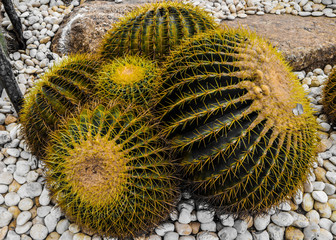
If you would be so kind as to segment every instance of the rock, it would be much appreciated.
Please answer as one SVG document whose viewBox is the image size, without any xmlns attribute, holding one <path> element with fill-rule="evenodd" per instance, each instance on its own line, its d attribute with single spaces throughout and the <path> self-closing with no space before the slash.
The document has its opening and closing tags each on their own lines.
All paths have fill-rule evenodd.
<svg viewBox="0 0 336 240">
<path fill-rule="evenodd" d="M 164 238 L 162 239 L 167 240 L 178 240 L 179 238 L 179 234 L 175 232 L 167 232 L 164 236 Z"/>
<path fill-rule="evenodd" d="M 241 234 L 247 231 L 247 223 L 243 220 L 236 220 L 233 227 L 236 229 L 238 234 Z"/>
<path fill-rule="evenodd" d="M 21 212 L 18 208 L 17 206 L 12 206 L 8 208 L 8 212 L 10 212 L 13 216 L 14 219 L 16 219 L 20 213 Z"/>
<path fill-rule="evenodd" d="M 215 232 L 216 230 L 216 224 L 213 220 L 212 222 L 204 223 L 201 224 L 201 230 L 204 231 L 210 231 Z"/>
<path fill-rule="evenodd" d="M 280 212 L 271 216 L 271 218 L 272 222 L 281 227 L 283 227 L 290 226 L 293 222 L 294 220 L 291 214 L 287 212 Z"/>
<path fill-rule="evenodd" d="M 207 223 L 213 221 L 214 216 L 215 212 L 214 211 L 206 210 L 198 210 L 196 214 L 197 218 L 200 223 Z"/>
<path fill-rule="evenodd" d="M 29 221 L 22 225 L 16 225 L 15 232 L 18 234 L 23 234 L 30 230 L 33 224 L 31 221 Z"/>
<path fill-rule="evenodd" d="M 175 226 L 176 232 L 180 235 L 190 235 L 192 231 L 192 230 L 191 226 L 188 224 L 184 224 L 177 222 L 175 222 Z"/>
<path fill-rule="evenodd" d="M 9 132 L 5 131 L 0 131 L 0 145 L 3 144 L 7 143 L 11 141 L 11 138 Z"/>
<path fill-rule="evenodd" d="M 331 227 L 331 230 L 332 234 L 336 235 L 336 223 L 333 223 Z"/>
<path fill-rule="evenodd" d="M 311 70 L 319 67 L 323 67 L 328 63 L 335 62 L 336 56 L 332 53 L 336 51 L 336 36 L 332 30 L 326 30 L 331 26 L 336 27 L 336 23 L 331 19 L 308 17 L 303 18 L 291 15 L 279 15 L 267 14 L 260 18 L 256 15 L 252 15 L 245 19 L 240 19 L 238 18 L 234 21 L 227 21 L 224 23 L 231 27 L 243 26 L 257 31 L 260 35 L 264 36 L 268 39 L 282 51 L 286 59 L 291 62 L 292 67 L 296 70 L 303 70 L 301 69 Z M 311 14 L 309 13 L 301 12 L 304 14 Z M 297 36 L 301 36 L 298 40 Z M 323 39 L 329 39 L 326 41 Z"/>
<path fill-rule="evenodd" d="M 155 229 L 155 233 L 160 236 L 164 236 L 167 232 L 171 232 L 174 231 L 174 224 L 172 223 L 164 223 L 160 225 L 156 228 Z"/>
<path fill-rule="evenodd" d="M 245 231 L 244 233 L 238 234 L 236 239 L 234 240 L 253 240 L 253 236 L 252 235 L 249 231 Z"/>
<path fill-rule="evenodd" d="M 89 236 L 82 233 L 76 233 L 75 235 L 74 233 L 73 240 L 91 240 L 91 236 L 90 238 Z"/>
<path fill-rule="evenodd" d="M 219 240 L 219 239 L 216 233 L 212 232 L 202 231 L 203 232 L 199 232 L 197 235 L 196 240 Z"/>
<path fill-rule="evenodd" d="M 328 203 L 324 203 L 316 202 L 314 204 L 314 209 L 316 209 L 319 213 L 321 217 L 329 218 L 331 216 L 332 212 L 332 211 Z"/>
<path fill-rule="evenodd" d="M 5 237 L 7 234 L 8 230 L 8 226 L 5 226 L 1 228 L 0 231 L 0 240 L 6 239 L 5 238 Z"/>
<path fill-rule="evenodd" d="M 315 223 L 311 223 L 308 227 L 304 228 L 304 231 L 303 231 L 305 238 L 304 236 L 304 240 L 313 240 L 317 238 L 319 236 L 320 232 L 320 227 Z"/>
<path fill-rule="evenodd" d="M 326 172 L 325 176 L 331 183 L 336 184 L 336 173 L 334 172 L 329 171 L 327 172 Z"/>
<path fill-rule="evenodd" d="M 231 227 L 224 227 L 223 229 L 218 232 L 218 237 L 219 235 L 220 240 L 234 240 L 237 236 L 237 230 L 235 228 Z"/>
<path fill-rule="evenodd" d="M 0 173 L 0 184 L 2 184 L 9 185 L 13 180 L 13 175 L 9 172 L 4 172 Z"/>
<path fill-rule="evenodd" d="M 21 212 L 18 216 L 16 221 L 18 225 L 23 225 L 30 220 L 30 219 L 32 215 L 29 211 L 25 211 Z"/>
<path fill-rule="evenodd" d="M 178 220 L 181 223 L 187 224 L 190 223 L 192 221 L 191 216 L 191 211 L 188 210 L 184 208 L 182 209 L 181 209 Z"/>
<path fill-rule="evenodd" d="M 319 222 L 319 226 L 324 229 L 328 231 L 332 230 L 331 229 L 331 227 L 333 223 L 330 219 L 325 218 L 321 218 Z"/>
<path fill-rule="evenodd" d="M 336 186 L 332 184 L 326 183 L 325 186 L 324 190 L 323 190 L 328 196 L 334 194 L 336 191 Z"/>
<path fill-rule="evenodd" d="M 287 229 L 286 227 L 285 235 L 285 239 L 288 240 L 302 240 L 304 239 L 304 235 L 300 229 L 293 227 L 288 227 Z"/>
<path fill-rule="evenodd" d="M 22 185 L 18 191 L 19 196 L 22 198 L 27 198 L 25 197 L 33 198 L 39 196 L 41 196 L 40 195 L 42 191 L 42 187 L 40 183 L 38 182 L 30 182 L 32 183 L 27 183 L 23 185 Z"/>
<path fill-rule="evenodd" d="M 62 234 L 67 230 L 70 224 L 70 223 L 67 219 L 64 219 L 60 220 L 57 224 L 56 229 L 57 233 Z"/>
<path fill-rule="evenodd" d="M 18 204 L 20 200 L 20 196 L 15 192 L 10 192 L 6 194 L 5 197 L 5 204 L 8 206 L 14 206 Z"/>
<path fill-rule="evenodd" d="M 36 224 L 34 225 L 33 225 L 30 231 L 30 236 L 35 240 L 42 240 L 46 238 L 48 234 L 48 228 L 41 224 Z"/>
<path fill-rule="evenodd" d="M 67 16 L 64 19 L 52 41 L 51 47 L 52 51 L 60 55 L 81 52 L 96 52 L 99 44 L 107 30 L 109 30 L 113 24 L 115 22 L 126 13 L 136 8 L 137 5 L 127 4 L 123 4 L 115 5 L 114 3 L 103 1 L 96 1 L 92 2 L 86 2 L 75 9 Z"/>
<path fill-rule="evenodd" d="M 161 240 L 161 237 L 155 234 L 151 234 L 150 236 L 149 234 L 148 240 Z"/>
<path fill-rule="evenodd" d="M 284 227 L 280 227 L 272 223 L 268 225 L 267 230 L 271 239 L 276 240 L 283 240 L 285 231 L 285 228 Z"/>
<path fill-rule="evenodd" d="M 59 239 L 60 240 L 73 240 L 73 236 L 74 234 L 68 230 L 64 232 Z"/>
<path fill-rule="evenodd" d="M 314 223 L 317 224 L 319 223 L 320 217 L 317 211 L 316 210 L 312 210 L 306 214 L 306 216 L 310 223 Z"/>
<path fill-rule="evenodd" d="M 303 196 L 302 208 L 307 212 L 308 212 L 313 209 L 314 204 L 314 200 L 311 195 L 310 193 L 305 193 Z"/>
<path fill-rule="evenodd" d="M 39 198 L 39 203 L 44 206 L 48 205 L 50 203 L 49 190 L 45 187 L 42 192 Z"/>
<path fill-rule="evenodd" d="M 59 218 L 56 217 L 51 213 L 47 215 L 44 220 L 45 225 L 47 228 L 49 233 L 54 231 L 56 228 L 57 223 L 59 219 Z"/>
<path fill-rule="evenodd" d="M 25 198 L 23 199 L 19 202 L 18 206 L 20 210 L 25 211 L 30 210 L 33 206 L 33 201 L 29 198 Z"/>
<path fill-rule="evenodd" d="M 319 236 L 315 239 L 318 240 L 333 240 L 333 235 L 328 231 L 322 228 L 321 227 L 320 232 Z"/>
<path fill-rule="evenodd" d="M 10 230 L 9 230 L 7 234 L 7 237 L 4 239 L 9 240 L 19 240 L 21 239 L 19 235 L 16 233 L 14 232 L 16 231 Z"/>
<path fill-rule="evenodd" d="M 47 236 L 46 240 L 57 240 L 61 237 L 60 236 L 57 232 L 53 232 L 51 233 Z"/>
<path fill-rule="evenodd" d="M 13 217 L 13 214 L 8 211 L 6 211 L 8 210 L 2 207 L 0 207 L 0 228 L 7 226 L 9 224 Z"/>
<path fill-rule="evenodd" d="M 191 222 L 190 225 L 192 229 L 192 234 L 197 234 L 199 232 L 200 226 L 201 224 L 198 222 Z"/>
<path fill-rule="evenodd" d="M 268 240 L 270 239 L 269 236 L 268 232 L 266 230 L 262 232 L 252 232 L 253 238 L 253 240 Z"/>
<path fill-rule="evenodd" d="M 262 231 L 262 230 L 266 229 L 266 228 L 270 222 L 270 216 L 271 215 L 268 214 L 264 215 L 256 216 L 254 219 L 254 226 L 258 231 Z"/>
<path fill-rule="evenodd" d="M 234 217 L 232 215 L 228 214 L 223 214 L 219 216 L 220 221 L 221 219 L 221 224 L 224 226 L 228 226 L 232 227 L 234 224 Z"/>
<path fill-rule="evenodd" d="M 301 214 L 299 214 L 295 212 L 290 212 L 290 213 L 292 216 L 294 220 L 292 224 L 292 226 L 296 227 L 301 228 L 307 227 L 309 225 L 309 221 L 306 216 L 305 216 Z"/>
</svg>

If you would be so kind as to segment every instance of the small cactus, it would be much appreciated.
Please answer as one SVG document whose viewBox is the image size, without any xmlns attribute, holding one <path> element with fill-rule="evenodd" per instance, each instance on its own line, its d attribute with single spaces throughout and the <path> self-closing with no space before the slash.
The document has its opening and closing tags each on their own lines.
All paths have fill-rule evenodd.
<svg viewBox="0 0 336 240">
<path fill-rule="evenodd" d="M 127 56 L 122 58 L 118 58 L 108 63 L 102 67 L 97 79 L 98 91 L 97 96 L 101 99 L 105 99 L 110 101 L 118 97 L 129 103 L 138 103 L 139 107 L 141 105 L 148 106 L 153 95 L 156 95 L 156 91 L 161 82 L 157 67 L 155 63 L 142 57 L 134 56 Z"/>
<path fill-rule="evenodd" d="M 308 101 L 302 88 L 283 59 L 280 53 L 264 40 L 253 33 L 242 29 L 225 29 L 203 34 L 188 40 L 168 57 L 163 72 L 162 97 L 157 108 L 162 114 L 167 136 L 171 139 L 173 148 L 184 157 L 181 163 L 185 175 L 196 195 L 213 202 L 220 209 L 235 213 L 261 213 L 292 196 L 306 179 L 314 160 L 317 124 Z"/>
<path fill-rule="evenodd" d="M 106 106 L 100 105 L 82 109 L 78 116 L 68 119 L 60 129 L 52 134 L 52 139 L 47 150 L 46 165 L 46 175 L 47 185 L 57 203 L 69 218 L 85 229 L 102 235 L 121 238 L 134 237 L 146 232 L 166 218 L 177 199 L 176 179 L 174 175 L 174 168 L 167 153 L 161 138 L 157 133 L 157 125 L 150 117 L 148 112 L 142 113 L 132 106 L 122 106 L 118 104 L 114 104 Z"/>
<path fill-rule="evenodd" d="M 334 68 L 330 74 L 327 81 L 326 85 L 324 88 L 323 93 L 323 97 L 322 99 L 324 110 L 330 120 L 334 123 L 336 123 L 336 76 L 336 68 Z"/>
<path fill-rule="evenodd" d="M 181 40 L 211 29 L 215 29 L 217 25 L 211 17 L 203 10 L 192 5 L 178 2 L 168 1 L 170 2 L 153 3 L 143 6 L 129 14 L 118 22 L 105 36 L 99 51 L 103 58 L 110 59 L 127 54 L 136 54 L 148 56 L 152 59 L 159 60 L 168 55 L 171 49 L 180 43 Z"/>
<path fill-rule="evenodd" d="M 75 55 L 65 59 L 59 64 L 54 66 L 47 72 L 26 97 L 20 116 L 23 129 L 28 144 L 33 153 L 39 157 L 43 157 L 44 153 L 43 149 L 46 145 L 48 141 L 50 131 L 56 130 L 61 119 L 70 113 L 77 110 L 80 104 L 85 102 L 93 96 L 92 90 L 95 86 L 94 75 L 100 66 L 100 62 L 94 57 L 89 55 Z"/>
</svg>

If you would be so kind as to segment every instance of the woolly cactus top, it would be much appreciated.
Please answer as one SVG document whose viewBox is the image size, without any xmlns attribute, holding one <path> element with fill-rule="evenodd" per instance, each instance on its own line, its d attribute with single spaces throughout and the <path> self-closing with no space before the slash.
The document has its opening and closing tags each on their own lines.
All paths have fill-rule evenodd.
<svg viewBox="0 0 336 240">
<path fill-rule="evenodd" d="M 323 104 L 324 110 L 327 114 L 329 119 L 334 123 L 336 123 L 336 92 L 335 88 L 336 84 L 336 69 L 333 69 L 328 78 L 328 80 L 325 87 L 324 86 L 323 95 Z"/>
</svg>

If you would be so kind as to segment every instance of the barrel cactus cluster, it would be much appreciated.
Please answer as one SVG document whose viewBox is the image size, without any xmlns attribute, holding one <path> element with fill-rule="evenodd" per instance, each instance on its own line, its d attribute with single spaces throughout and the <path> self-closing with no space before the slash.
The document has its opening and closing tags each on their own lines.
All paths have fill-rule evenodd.
<svg viewBox="0 0 336 240">
<path fill-rule="evenodd" d="M 243 29 L 220 28 L 206 12 L 189 4 L 174 2 L 162 2 L 143 6 L 123 18 L 107 33 L 96 55 L 77 55 L 68 57 L 50 70 L 27 96 L 21 115 L 23 130 L 31 150 L 44 162 L 47 185 L 53 198 L 69 218 L 85 229 L 106 236 L 123 238 L 136 237 L 151 230 L 167 217 L 179 198 L 179 192 L 187 188 L 198 201 L 210 201 L 216 210 L 239 214 L 261 214 L 295 194 L 305 181 L 314 161 L 317 124 L 303 90 L 278 51 L 265 40 L 253 33 Z"/>
</svg>

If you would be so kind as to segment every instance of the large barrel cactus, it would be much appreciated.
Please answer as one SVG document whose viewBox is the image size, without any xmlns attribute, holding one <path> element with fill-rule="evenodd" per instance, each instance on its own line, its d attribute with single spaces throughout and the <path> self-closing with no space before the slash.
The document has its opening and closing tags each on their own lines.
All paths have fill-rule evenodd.
<svg viewBox="0 0 336 240">
<path fill-rule="evenodd" d="M 334 123 L 336 123 L 336 68 L 334 68 L 332 72 L 331 72 L 329 76 L 325 88 L 324 86 L 323 95 L 323 104 L 324 110 L 328 116 L 330 120 Z"/>
<path fill-rule="evenodd" d="M 49 138 L 49 133 L 56 129 L 62 118 L 75 111 L 81 103 L 85 102 L 93 96 L 92 90 L 95 86 L 94 76 L 100 65 L 100 61 L 94 57 L 89 55 L 75 55 L 67 58 L 60 63 L 54 66 L 47 72 L 26 97 L 20 117 L 26 139 L 33 153 L 41 157 L 45 154 L 43 149 L 46 145 Z"/>
<path fill-rule="evenodd" d="M 177 200 L 177 193 L 176 180 L 174 176 L 174 169 L 164 146 L 161 137 L 157 133 L 157 126 L 150 117 L 149 112 L 143 114 L 131 106 L 125 107 L 115 104 L 107 106 L 100 105 L 88 108 L 84 108 L 78 116 L 69 119 L 62 129 L 53 133 L 51 143 L 47 150 L 47 156 L 45 160 L 47 185 L 57 203 L 67 216 L 82 227 L 93 232 L 108 236 L 123 238 L 128 237 L 135 237 L 151 228 L 167 217 L 171 209 Z"/>
<path fill-rule="evenodd" d="M 136 103 L 140 106 L 142 105 L 146 108 L 151 101 L 151 99 L 156 93 L 158 87 L 161 83 L 161 78 L 158 72 L 158 69 L 155 63 L 142 57 L 136 56 L 125 56 L 127 57 L 118 58 L 104 65 L 98 75 L 97 82 L 98 88 L 97 96 L 101 99 L 105 99 L 109 101 L 118 97 L 127 103 Z"/>
<path fill-rule="evenodd" d="M 291 196 L 302 184 L 306 179 L 314 159 L 316 140 L 315 133 L 317 126 L 312 110 L 302 88 L 279 53 L 268 43 L 253 33 L 242 29 L 225 29 L 203 34 L 187 41 L 168 58 L 163 75 L 163 96 L 157 108 L 162 114 L 162 120 L 165 124 L 167 136 L 171 139 L 174 149 L 184 157 L 181 163 L 186 178 L 197 195 L 214 202 L 221 209 L 235 213 L 260 213 Z"/>
<path fill-rule="evenodd" d="M 181 40 L 211 29 L 215 29 L 217 25 L 211 17 L 203 10 L 192 5 L 179 2 L 170 1 L 168 2 L 154 3 L 148 4 L 132 12 L 118 22 L 105 36 L 99 51 L 103 58 L 112 59 L 121 56 L 126 53 L 129 54 L 138 54 L 148 56 L 153 59 L 159 60 L 168 55 L 171 49 L 175 46 L 179 44 Z"/>
</svg>

